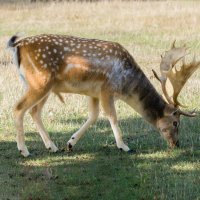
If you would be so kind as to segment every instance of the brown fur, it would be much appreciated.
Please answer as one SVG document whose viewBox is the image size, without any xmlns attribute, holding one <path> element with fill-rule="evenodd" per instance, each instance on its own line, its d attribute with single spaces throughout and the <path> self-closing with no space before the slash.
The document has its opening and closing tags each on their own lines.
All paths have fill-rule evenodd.
<svg viewBox="0 0 200 200">
<path fill-rule="evenodd" d="M 177 127 L 174 127 L 174 123 L 179 121 L 180 114 L 174 115 L 176 108 L 167 104 L 157 92 L 129 53 L 120 44 L 99 40 L 78 38 L 69 36 L 47 35 L 41 35 L 23 39 L 16 42 L 13 36 L 9 42 L 10 48 L 18 48 L 18 54 L 17 59 L 20 55 L 19 67 L 24 72 L 23 76 L 28 87 L 26 93 L 16 105 L 14 112 L 15 120 L 17 131 L 17 142 L 18 148 L 24 156 L 28 156 L 29 153 L 25 144 L 23 125 L 23 118 L 26 111 L 30 109 L 30 113 L 47 148 L 54 152 L 58 150 L 45 130 L 41 120 L 41 111 L 51 91 L 54 92 L 63 103 L 65 101 L 60 93 L 76 93 L 89 96 L 89 118 L 81 128 L 74 134 L 68 142 L 68 148 L 71 149 L 85 132 L 89 126 L 95 122 L 99 113 L 99 100 L 102 105 L 102 107 L 108 118 L 112 127 L 118 148 L 126 151 L 130 150 L 128 146 L 124 144 L 121 131 L 118 125 L 117 117 L 114 102 L 114 98 L 119 98 L 124 101 L 132 107 L 148 121 L 159 129 L 165 138 L 170 144 L 170 146 L 175 146 L 178 140 L 177 135 Z"/>
</svg>

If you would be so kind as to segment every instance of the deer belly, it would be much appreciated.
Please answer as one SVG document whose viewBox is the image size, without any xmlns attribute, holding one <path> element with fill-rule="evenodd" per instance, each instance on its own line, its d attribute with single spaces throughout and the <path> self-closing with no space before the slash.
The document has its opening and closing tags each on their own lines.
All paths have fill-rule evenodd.
<svg viewBox="0 0 200 200">
<path fill-rule="evenodd" d="M 76 82 L 62 81 L 64 82 L 59 83 L 54 87 L 53 91 L 65 93 L 73 93 L 85 95 L 95 97 L 99 97 L 99 96 L 103 82 L 97 81 L 96 82 L 92 81 Z"/>
</svg>

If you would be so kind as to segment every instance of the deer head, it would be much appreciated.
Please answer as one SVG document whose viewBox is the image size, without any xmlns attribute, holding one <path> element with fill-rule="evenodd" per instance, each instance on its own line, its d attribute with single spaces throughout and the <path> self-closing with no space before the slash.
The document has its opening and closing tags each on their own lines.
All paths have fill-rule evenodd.
<svg viewBox="0 0 200 200">
<path fill-rule="evenodd" d="M 178 129 L 180 122 L 180 116 L 183 115 L 188 117 L 192 117 L 196 116 L 196 112 L 185 112 L 180 109 L 180 107 L 186 107 L 178 101 L 178 97 L 183 87 L 187 81 L 191 76 L 198 68 L 200 65 L 200 61 L 196 62 L 195 57 L 191 63 L 186 64 L 185 60 L 185 56 L 188 55 L 186 46 L 180 47 L 176 47 L 174 41 L 169 51 L 166 51 L 164 56 L 161 56 L 161 60 L 160 69 L 161 74 L 160 78 L 154 70 L 152 71 L 161 84 L 164 95 L 168 103 L 164 113 L 164 117 L 157 121 L 157 127 L 160 131 L 163 136 L 168 142 L 171 147 L 179 146 L 178 135 Z M 168 79 L 172 85 L 173 91 L 172 98 L 168 93 L 166 83 Z M 180 65 L 178 70 L 176 64 L 181 61 L 182 61 L 181 67 Z"/>
</svg>

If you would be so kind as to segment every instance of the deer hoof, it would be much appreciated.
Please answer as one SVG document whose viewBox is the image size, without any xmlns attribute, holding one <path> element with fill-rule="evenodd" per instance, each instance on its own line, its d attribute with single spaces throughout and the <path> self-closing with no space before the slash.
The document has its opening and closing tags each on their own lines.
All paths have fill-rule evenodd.
<svg viewBox="0 0 200 200">
<path fill-rule="evenodd" d="M 52 147 L 50 147 L 48 148 L 49 152 L 55 153 L 58 152 L 58 149 L 52 149 Z"/>
<path fill-rule="evenodd" d="M 67 150 L 71 152 L 72 150 L 73 152 L 73 147 L 71 143 L 67 143 Z"/>
<path fill-rule="evenodd" d="M 51 152 L 57 152 L 58 150 L 57 146 L 52 142 L 48 145 L 47 144 L 47 149 Z"/>
<path fill-rule="evenodd" d="M 27 148 L 22 149 L 24 150 L 19 150 L 20 154 L 24 157 L 26 157 L 30 156 L 30 154 Z"/>
</svg>

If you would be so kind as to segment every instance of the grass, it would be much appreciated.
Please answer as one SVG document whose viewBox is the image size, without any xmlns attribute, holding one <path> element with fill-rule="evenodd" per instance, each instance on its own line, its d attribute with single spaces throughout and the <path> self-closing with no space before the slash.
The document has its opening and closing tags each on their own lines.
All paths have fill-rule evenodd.
<svg viewBox="0 0 200 200">
<path fill-rule="evenodd" d="M 0 83 L 1 87 L 0 94 L 0 199 L 49 200 L 78 200 L 82 199 L 117 200 L 125 200 L 129 199 L 140 200 L 158 199 L 181 200 L 200 200 L 200 138 L 199 134 L 200 126 L 199 116 L 193 119 L 183 118 L 181 124 L 180 136 L 181 148 L 170 151 L 165 143 L 158 133 L 137 114 L 121 101 L 116 103 L 117 110 L 120 126 L 123 131 L 124 140 L 132 148 L 136 150 L 136 154 L 131 155 L 118 151 L 114 141 L 114 137 L 108 122 L 102 112 L 97 123 L 90 128 L 71 153 L 61 151 L 55 154 L 49 153 L 45 148 L 29 116 L 25 118 L 26 141 L 28 147 L 32 154 L 31 158 L 22 158 L 17 151 L 15 139 L 15 131 L 12 114 L 13 104 L 23 95 L 23 90 L 14 66 L 11 61 L 10 53 L 5 50 L 6 42 L 11 35 L 19 31 L 25 31 L 27 35 L 43 33 L 55 33 L 76 35 L 84 37 L 104 39 L 120 42 L 129 50 L 156 88 L 160 90 L 158 83 L 152 77 L 152 68 L 158 71 L 160 59 L 160 54 L 170 47 L 171 42 L 176 39 L 178 44 L 186 43 L 199 58 L 200 47 L 199 42 L 200 3 L 196 1 L 135 2 L 110 1 L 112 2 L 82 3 L 75 2 L 57 3 L 42 3 L 30 4 L 26 3 L 14 4 L 2 4 L 0 8 Z M 44 123 L 51 137 L 60 149 L 64 148 L 69 138 L 84 122 L 87 118 L 87 101 L 86 97 L 69 94 L 65 96 L 66 105 L 61 104 L 53 94 L 45 106 L 43 114 Z M 181 94 L 180 101 L 189 106 L 190 109 L 199 107 L 200 97 L 200 75 L 199 70 L 187 84 Z"/>
</svg>

